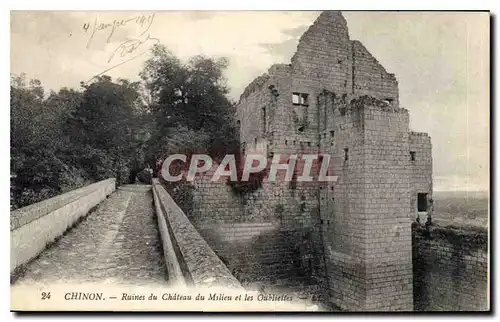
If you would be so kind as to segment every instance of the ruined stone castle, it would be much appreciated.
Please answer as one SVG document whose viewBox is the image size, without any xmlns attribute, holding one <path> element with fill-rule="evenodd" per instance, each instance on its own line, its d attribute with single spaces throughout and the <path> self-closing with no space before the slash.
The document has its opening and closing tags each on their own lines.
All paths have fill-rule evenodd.
<svg viewBox="0 0 500 322">
<path fill-rule="evenodd" d="M 290 64 L 277 64 L 248 85 L 236 106 L 234 118 L 242 154 L 264 154 L 273 163 L 280 156 L 311 154 L 331 161 L 327 175 L 339 180 L 318 182 L 321 171 L 311 171 L 313 182 L 301 181 L 298 176 L 308 173 L 295 165 L 292 180 L 265 180 L 258 174 L 249 181 L 211 180 L 218 165 L 197 174 L 193 180 L 170 181 L 154 177 L 152 185 L 117 185 L 117 178 L 110 178 L 10 212 L 10 281 L 24 286 L 10 308 L 18 311 L 26 301 L 25 286 L 54 281 L 54 277 L 67 281 L 109 281 L 109 277 L 123 285 L 156 285 L 167 288 L 178 285 L 204 289 L 212 286 L 227 287 L 240 292 L 259 292 L 254 303 L 245 300 L 245 308 L 279 310 L 282 298 L 293 302 L 293 310 L 362 311 L 486 311 L 490 309 L 491 290 L 489 268 L 491 241 L 488 228 L 432 223 L 433 207 L 431 142 L 428 134 L 409 131 L 409 112 L 400 106 L 396 77 L 385 70 L 360 42 L 349 39 L 346 21 L 340 12 L 323 12 L 301 38 Z M 193 141 L 185 133 L 170 142 L 175 147 Z M 203 300 L 187 304 L 190 309 L 207 309 Z M 209 295 L 208 302 L 218 300 Z M 101 238 L 111 234 L 117 238 Z M 94 274 L 97 266 L 102 274 Z"/>
<path fill-rule="evenodd" d="M 236 274 L 250 281 L 263 281 L 268 283 L 295 278 L 325 293 L 329 301 L 341 309 L 352 310 L 413 310 L 412 248 L 411 223 L 420 212 L 421 219 L 432 206 L 432 166 L 430 137 L 426 134 L 409 131 L 409 111 L 399 106 L 398 85 L 395 75 L 387 72 L 360 42 L 349 38 L 347 23 L 340 12 L 323 12 L 302 36 L 290 64 L 277 64 L 270 67 L 267 73 L 257 78 L 246 87 L 236 107 L 235 119 L 244 151 L 264 151 L 267 155 L 296 153 L 301 151 L 331 155 L 334 161 L 333 175 L 339 176 L 337 182 L 321 185 L 299 182 L 292 188 L 289 183 L 264 183 L 259 190 L 243 196 L 235 196 L 228 187 L 206 180 L 196 183 L 194 203 L 199 206 L 199 215 L 194 211 L 193 221 L 217 253 Z"/>
</svg>

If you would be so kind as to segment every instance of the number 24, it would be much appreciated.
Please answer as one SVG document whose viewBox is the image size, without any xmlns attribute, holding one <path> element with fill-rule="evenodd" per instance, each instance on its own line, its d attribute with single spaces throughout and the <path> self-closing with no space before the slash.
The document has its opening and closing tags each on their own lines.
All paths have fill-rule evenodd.
<svg viewBox="0 0 500 322">
<path fill-rule="evenodd" d="M 49 292 L 42 292 L 41 295 L 41 299 L 43 300 L 50 299 L 51 297 L 51 293 Z"/>
</svg>

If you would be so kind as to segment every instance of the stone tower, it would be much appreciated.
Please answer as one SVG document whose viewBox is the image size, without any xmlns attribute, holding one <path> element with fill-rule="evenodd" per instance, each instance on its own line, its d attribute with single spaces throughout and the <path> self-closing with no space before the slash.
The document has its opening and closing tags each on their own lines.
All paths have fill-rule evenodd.
<svg viewBox="0 0 500 322">
<path fill-rule="evenodd" d="M 432 195 L 432 168 L 430 139 L 426 134 L 409 131 L 409 112 L 399 106 L 398 84 L 394 75 L 387 72 L 359 41 L 350 40 L 346 21 L 340 12 L 323 12 L 300 39 L 297 50 L 289 65 L 279 64 L 271 66 L 267 73 L 254 80 L 244 91 L 237 106 L 236 121 L 240 129 L 240 141 L 246 152 L 251 149 L 264 150 L 268 155 L 303 152 L 331 154 L 334 175 L 338 175 L 338 181 L 327 185 L 298 185 L 296 197 L 290 196 L 289 203 L 293 204 L 299 196 L 309 209 L 319 209 L 319 213 L 304 214 L 303 209 L 287 208 L 287 222 L 294 226 L 309 225 L 312 230 L 315 253 L 315 279 L 327 288 L 330 301 L 344 310 L 413 310 L 411 231 L 411 221 L 418 212 L 426 212 Z M 265 186 L 269 193 L 286 187 Z"/>
</svg>

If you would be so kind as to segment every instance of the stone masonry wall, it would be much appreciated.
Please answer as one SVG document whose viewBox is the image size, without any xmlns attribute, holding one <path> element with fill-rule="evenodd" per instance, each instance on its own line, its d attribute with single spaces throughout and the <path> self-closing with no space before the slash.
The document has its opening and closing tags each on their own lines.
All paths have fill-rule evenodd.
<svg viewBox="0 0 500 322">
<path fill-rule="evenodd" d="M 242 150 L 249 151 L 255 150 L 256 144 L 263 141 L 263 135 L 262 108 L 266 108 L 271 98 L 271 92 L 266 86 L 269 75 L 263 75 L 252 82 L 247 88 L 242 96 L 237 113 L 235 117 L 235 122 L 243 124 L 240 127 L 240 142 Z M 267 113 L 269 113 L 269 109 L 267 109 Z"/>
<path fill-rule="evenodd" d="M 346 21 L 339 12 L 323 12 L 301 38 L 290 65 L 273 65 L 268 72 L 250 84 L 240 98 L 235 117 L 241 121 L 241 142 L 254 141 L 265 147 L 268 154 L 305 152 L 330 154 L 333 165 L 332 172 L 339 177 L 338 182 L 321 185 L 302 184 L 296 187 L 295 192 L 317 209 L 317 215 L 305 220 L 296 206 L 297 198 L 290 198 L 286 213 L 290 224 L 299 227 L 308 221 L 314 233 L 313 249 L 323 249 L 318 265 L 317 281 L 328 288 L 332 302 L 343 309 L 404 310 L 412 307 L 411 292 L 411 269 L 409 219 L 410 202 L 409 195 L 409 136 L 407 111 L 398 108 L 398 84 L 393 74 L 389 74 L 366 49 L 361 43 L 349 39 Z M 353 107 L 350 102 L 362 96 L 378 99 L 376 108 L 364 101 Z M 307 104 L 293 104 L 292 93 L 307 94 Z M 266 109 L 266 120 L 262 120 L 262 108 Z M 245 122 L 250 117 L 252 122 Z M 248 137 L 251 132 L 255 137 Z"/>
<path fill-rule="evenodd" d="M 324 11 L 316 20 L 313 24 L 301 37 L 298 44 L 297 51 L 291 60 L 295 77 L 314 82 L 318 91 L 324 88 L 332 90 L 338 93 L 343 92 L 351 92 L 352 88 L 352 47 L 349 37 L 347 23 L 345 19 L 340 12 L 330 11 Z"/>
<path fill-rule="evenodd" d="M 410 166 L 408 157 L 409 145 L 408 141 L 409 125 L 409 115 L 406 109 L 372 105 L 364 107 L 364 136 L 365 140 L 364 153 L 365 166 L 364 170 L 365 180 L 363 236 L 365 257 L 366 309 L 387 311 L 400 310 L 412 310 L 412 272 L 411 249 L 411 227 L 408 219 L 410 202 L 409 189 Z"/>
<path fill-rule="evenodd" d="M 347 310 L 409 310 L 413 309 L 412 290 L 410 215 L 412 209 L 413 187 L 419 190 L 425 176 L 426 191 L 432 192 L 430 149 L 430 140 L 424 142 L 408 131 L 409 116 L 407 111 L 399 108 L 398 84 L 394 75 L 387 72 L 360 42 L 350 40 L 346 21 L 340 12 L 323 12 L 301 38 L 290 64 L 271 65 L 267 73 L 257 78 L 244 90 L 236 107 L 235 122 L 240 128 L 240 142 L 245 153 L 263 153 L 269 157 L 278 154 L 315 153 L 330 155 L 332 165 L 329 174 L 338 176 L 338 182 L 323 184 L 300 182 L 293 184 L 264 182 L 260 190 L 244 195 L 235 195 L 227 185 L 202 181 L 195 183 L 193 219 L 202 234 L 231 269 L 240 271 L 239 277 L 256 280 L 263 278 L 272 284 L 285 277 L 303 278 L 322 287 L 334 305 Z M 422 149 L 417 153 L 426 161 L 421 168 L 411 168 L 409 152 L 414 148 Z M 296 102 L 297 94 L 306 97 L 300 102 Z M 418 178 L 417 171 L 426 171 Z"/>
<path fill-rule="evenodd" d="M 406 110 L 392 107 L 382 101 L 365 98 L 359 98 L 346 105 L 334 103 L 335 113 L 335 131 L 332 139 L 326 132 L 322 140 L 322 150 L 333 155 L 336 160 L 333 173 L 339 176 L 337 183 L 321 192 L 321 214 L 324 224 L 324 237 L 331 298 L 335 305 L 347 310 L 411 310 L 412 302 L 411 244 L 409 208 L 408 114 Z"/>
<path fill-rule="evenodd" d="M 319 217 L 314 191 L 305 189 L 298 191 L 289 189 L 289 183 L 277 184 L 264 182 L 262 188 L 252 193 L 240 195 L 224 182 L 213 182 L 209 180 L 210 174 L 198 177 L 194 182 L 192 213 L 190 219 L 201 234 L 233 273 L 244 283 L 263 282 L 268 285 L 279 284 L 291 279 L 315 279 L 318 274 L 323 274 L 322 249 L 314 248 L 312 244 L 322 246 L 321 243 L 313 243 L 314 229 L 320 230 L 312 224 L 311 218 Z"/>
<path fill-rule="evenodd" d="M 321 191 L 321 215 L 323 219 L 326 268 L 331 301 L 336 305 L 345 310 L 354 310 L 363 306 L 363 300 L 365 296 L 365 288 L 362 276 L 364 269 L 363 221 L 364 211 L 363 201 L 364 197 L 364 138 L 360 122 L 362 111 L 348 109 L 342 117 L 340 110 L 340 105 L 336 105 L 335 134 L 333 139 L 324 139 L 323 141 L 331 140 L 335 144 L 327 152 L 340 157 L 340 161 L 335 164 L 334 175 L 338 175 L 338 180 L 334 186 L 326 191 Z M 345 148 L 347 150 L 347 160 Z"/>
<path fill-rule="evenodd" d="M 393 74 L 387 72 L 383 66 L 379 64 L 377 60 L 371 55 L 361 42 L 354 40 L 352 41 L 353 73 L 353 93 L 358 96 L 368 95 L 383 100 L 392 100 L 392 105 L 397 107 L 399 104 L 398 82 Z"/>
<path fill-rule="evenodd" d="M 433 227 L 429 230 L 416 227 L 413 231 L 413 264 L 414 280 L 415 310 L 420 311 L 485 311 L 489 309 L 488 252 L 488 233 L 486 229 L 466 227 Z"/>
<path fill-rule="evenodd" d="M 409 139 L 409 148 L 410 152 L 414 152 L 414 160 L 411 160 L 411 153 L 409 156 L 410 160 L 411 174 L 410 181 L 411 179 L 411 213 L 412 219 L 416 218 L 417 206 L 417 193 L 428 193 L 429 206 L 432 206 L 432 193 L 433 189 L 432 178 L 432 149 L 430 137 L 426 133 L 414 132 L 410 132 Z M 425 220 L 425 218 L 420 218 L 421 220 Z"/>
</svg>

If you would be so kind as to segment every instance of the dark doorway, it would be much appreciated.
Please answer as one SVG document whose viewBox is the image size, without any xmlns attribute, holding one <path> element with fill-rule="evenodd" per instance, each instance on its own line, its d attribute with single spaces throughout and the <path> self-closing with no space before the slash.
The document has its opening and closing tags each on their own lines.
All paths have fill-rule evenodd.
<svg viewBox="0 0 500 322">
<path fill-rule="evenodd" d="M 418 193 L 417 198 L 417 207 L 419 212 L 427 211 L 427 193 Z"/>
</svg>

